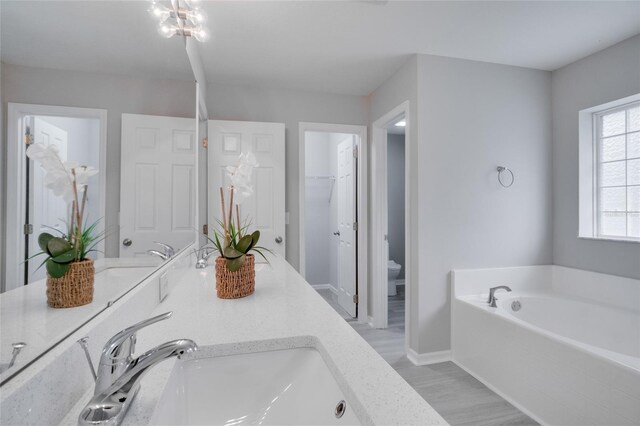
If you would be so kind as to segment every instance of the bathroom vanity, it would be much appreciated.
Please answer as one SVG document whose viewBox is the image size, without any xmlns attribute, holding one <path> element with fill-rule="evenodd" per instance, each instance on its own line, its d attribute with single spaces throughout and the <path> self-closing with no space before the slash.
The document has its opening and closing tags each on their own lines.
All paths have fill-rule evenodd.
<svg viewBox="0 0 640 426">
<path fill-rule="evenodd" d="M 214 424 L 223 424 L 233 418 L 247 416 L 257 421 L 298 424 L 447 424 L 322 298 L 285 260 L 276 256 L 270 258 L 270 264 L 256 264 L 256 290 L 252 296 L 234 300 L 217 299 L 215 289 L 215 271 L 212 264 L 201 270 L 195 268 L 196 257 L 186 250 L 132 290 L 112 309 L 102 313 L 3 387 L 0 405 L 2 424 L 46 423 L 75 425 L 82 410 L 93 395 L 94 383 L 82 350 L 76 342 L 80 337 L 89 336 L 90 352 L 95 365 L 105 341 L 120 330 L 142 319 L 172 311 L 173 317 L 138 331 L 136 356 L 161 343 L 180 338 L 192 339 L 200 346 L 196 352 L 158 364 L 145 377 L 123 423 L 133 425 L 201 422 L 207 420 Z M 159 293 L 160 275 L 165 283 L 166 297 L 161 302 Z M 338 409 L 345 411 L 340 419 L 335 416 Z M 288 384 L 296 391 L 287 393 Z"/>
</svg>

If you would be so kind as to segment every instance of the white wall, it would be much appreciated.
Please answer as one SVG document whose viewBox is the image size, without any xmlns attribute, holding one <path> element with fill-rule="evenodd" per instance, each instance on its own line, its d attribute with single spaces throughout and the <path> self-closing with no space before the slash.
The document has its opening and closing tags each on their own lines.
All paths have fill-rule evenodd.
<svg viewBox="0 0 640 426">
<path fill-rule="evenodd" d="M 419 159 L 420 227 L 418 231 L 420 252 L 419 335 L 418 354 L 450 349 L 450 270 L 460 268 L 481 268 L 549 264 L 552 260 L 551 125 L 550 121 L 551 75 L 547 72 L 508 66 L 420 54 L 418 58 Z M 498 186 L 496 168 L 499 164 L 507 166 L 515 172 L 515 183 L 509 190 Z"/>
<path fill-rule="evenodd" d="M 402 266 L 398 279 L 405 278 L 405 139 L 404 135 L 392 134 L 388 134 L 387 159 L 388 175 L 387 179 L 388 193 L 388 232 L 389 258 Z"/>
<path fill-rule="evenodd" d="M 306 278 L 309 283 L 314 285 L 321 284 L 329 284 L 331 280 L 330 274 L 331 254 L 335 254 L 330 248 L 331 238 L 330 225 L 331 219 L 330 196 L 332 181 L 328 179 L 314 179 L 314 177 L 331 175 L 331 166 L 330 161 L 331 153 L 330 134 L 321 132 L 306 132 L 305 139 L 305 172 L 306 176 L 305 183 L 305 264 Z"/>
<path fill-rule="evenodd" d="M 280 122 L 285 124 L 286 154 L 286 211 L 290 212 L 290 220 L 286 230 L 286 258 L 297 269 L 299 265 L 299 216 L 298 207 L 299 187 L 299 144 L 298 127 L 300 122 L 314 122 L 340 124 L 367 125 L 368 119 L 368 109 L 365 97 L 290 90 L 267 89 L 244 86 L 234 86 L 209 84 L 207 88 L 207 103 L 210 119 L 242 120 L 247 121 Z"/>
<path fill-rule="evenodd" d="M 369 96 L 370 112 L 370 122 L 374 122 L 390 111 L 408 100 L 410 109 L 409 123 L 410 127 L 410 136 L 406 143 L 405 148 L 409 148 L 411 153 L 410 164 L 410 179 L 412 183 L 409 203 L 410 207 L 410 228 L 417 237 L 420 225 L 418 169 L 422 166 L 418 163 L 419 146 L 418 139 L 418 113 L 420 109 L 418 102 L 418 63 L 417 56 L 413 54 L 401 68 Z M 410 304 L 411 324 L 418 324 L 418 302 L 421 291 L 419 265 L 422 260 L 419 255 L 418 248 L 418 238 L 412 238 L 409 256 L 410 260 L 411 279 L 416 285 L 411 287 L 412 293 L 406 303 Z M 418 350 L 419 329 L 415 328 L 410 330 L 409 342 L 411 349 Z M 372 298 L 369 296 L 368 310 L 371 315 L 375 315 L 372 304 Z M 369 231 L 371 235 L 373 223 L 369 213 Z M 368 295 L 374 293 L 369 281 L 368 286 Z M 372 262 L 369 262 L 369 276 L 372 277 Z M 369 167 L 369 181 L 371 181 L 371 174 L 376 172 Z M 371 247 L 367 248 L 371 255 Z M 371 190 L 368 197 L 371 199 Z M 372 238 L 369 239 L 371 245 Z"/>
<path fill-rule="evenodd" d="M 578 239 L 578 111 L 635 94 L 640 93 L 640 36 L 636 36 L 562 68 L 552 73 L 553 149 L 553 173 L 554 215 L 553 260 L 554 264 L 640 279 L 640 244 L 636 243 Z"/>
<path fill-rule="evenodd" d="M 7 102 L 107 109 L 108 113 L 107 135 L 106 210 L 105 225 L 111 233 L 106 240 L 106 257 L 118 256 L 119 246 L 119 232 L 118 217 L 120 198 L 120 153 L 121 113 L 132 113 L 184 117 L 195 117 L 195 83 L 191 81 L 134 78 L 125 76 L 45 69 L 2 64 L 2 107 L 6 115 Z M 2 143 L 3 155 L 6 155 L 6 143 Z M 5 141 L 7 132 L 3 132 L 1 140 Z"/>
</svg>

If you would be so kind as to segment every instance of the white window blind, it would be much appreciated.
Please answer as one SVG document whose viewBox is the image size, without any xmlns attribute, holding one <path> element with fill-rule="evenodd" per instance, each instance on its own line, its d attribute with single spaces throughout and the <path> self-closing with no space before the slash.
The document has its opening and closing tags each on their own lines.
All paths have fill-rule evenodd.
<svg viewBox="0 0 640 426">
<path fill-rule="evenodd" d="M 594 171 L 595 178 L 594 199 L 595 236 L 602 238 L 640 239 L 640 101 L 593 113 L 594 125 L 595 158 Z"/>
</svg>

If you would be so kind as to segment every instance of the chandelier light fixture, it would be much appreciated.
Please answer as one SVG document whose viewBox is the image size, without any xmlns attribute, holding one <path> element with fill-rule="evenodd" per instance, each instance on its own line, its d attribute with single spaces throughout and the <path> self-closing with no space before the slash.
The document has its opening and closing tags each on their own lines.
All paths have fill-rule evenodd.
<svg viewBox="0 0 640 426">
<path fill-rule="evenodd" d="M 159 21 L 158 28 L 158 33 L 165 38 L 170 38 L 177 35 L 187 37 L 192 37 L 201 42 L 206 42 L 209 38 L 209 32 L 205 25 L 207 21 L 207 15 L 205 11 L 200 8 L 198 0 L 170 0 L 170 7 L 163 4 L 157 0 L 153 0 L 148 10 L 151 15 Z"/>
</svg>

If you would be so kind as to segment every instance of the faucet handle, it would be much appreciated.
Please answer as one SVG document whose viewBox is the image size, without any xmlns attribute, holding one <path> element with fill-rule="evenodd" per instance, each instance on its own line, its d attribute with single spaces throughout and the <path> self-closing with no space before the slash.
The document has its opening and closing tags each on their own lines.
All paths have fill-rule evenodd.
<svg viewBox="0 0 640 426">
<path fill-rule="evenodd" d="M 108 340 L 103 349 L 100 364 L 110 364 L 114 361 L 132 356 L 135 348 L 136 332 L 141 329 L 155 323 L 169 318 L 172 314 L 171 311 L 142 321 L 121 331 Z"/>
<path fill-rule="evenodd" d="M 173 257 L 175 254 L 175 250 L 171 245 L 164 243 L 156 241 L 154 241 L 155 244 L 161 246 L 163 249 L 164 247 L 164 253 L 169 257 Z"/>
<path fill-rule="evenodd" d="M 216 248 L 208 245 L 203 245 L 205 246 L 200 247 L 199 251 L 200 257 L 201 259 L 205 259 L 208 258 L 211 254 L 217 250 Z"/>
</svg>

